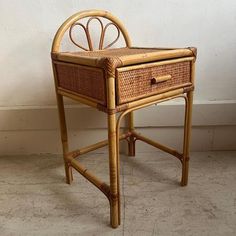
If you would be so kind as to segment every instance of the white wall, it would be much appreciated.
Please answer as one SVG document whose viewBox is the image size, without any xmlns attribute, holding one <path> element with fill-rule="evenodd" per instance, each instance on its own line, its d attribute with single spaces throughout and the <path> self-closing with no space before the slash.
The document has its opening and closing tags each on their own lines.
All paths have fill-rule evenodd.
<svg viewBox="0 0 236 236">
<path fill-rule="evenodd" d="M 2 116 L 0 121 L 9 126 L 8 120 L 10 115 L 7 111 L 26 109 L 43 109 L 47 106 L 55 106 L 55 99 L 50 58 L 50 47 L 56 30 L 65 19 L 74 13 L 86 9 L 104 9 L 111 12 L 123 21 L 129 32 L 135 46 L 160 46 L 177 47 L 196 46 L 198 50 L 198 55 L 196 71 L 196 81 L 195 104 L 230 104 L 234 109 L 236 105 L 236 68 L 235 64 L 236 46 L 236 0 L 184 0 L 180 1 L 174 0 L 151 0 L 147 1 L 139 0 L 121 0 L 117 1 L 103 0 L 39 0 L 35 1 L 29 0 L 0 0 L 0 108 Z M 20 119 L 16 116 L 11 120 L 12 124 L 19 124 L 19 130 L 21 130 Z M 231 113 L 229 119 L 233 119 L 235 113 Z M 14 132 L 18 131 L 17 126 L 13 125 Z M 0 130 L 6 132 L 5 128 Z"/>
</svg>

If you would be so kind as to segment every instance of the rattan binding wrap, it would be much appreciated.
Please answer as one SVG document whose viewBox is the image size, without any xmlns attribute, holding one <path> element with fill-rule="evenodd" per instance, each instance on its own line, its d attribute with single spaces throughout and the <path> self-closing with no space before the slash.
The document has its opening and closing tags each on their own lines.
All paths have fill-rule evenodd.
<svg viewBox="0 0 236 236">
<path fill-rule="evenodd" d="M 191 66 L 189 61 L 183 61 L 185 62 L 180 62 L 172 64 L 161 65 L 144 68 L 129 70 L 122 71 L 118 71 L 116 80 L 117 84 L 117 103 L 120 104 L 128 102 L 144 97 L 163 92 L 166 90 L 171 90 L 171 88 L 176 89 L 174 88 L 182 87 L 186 86 L 190 84 L 190 66 Z M 162 83 L 155 84 L 151 84 L 151 79 L 156 76 L 163 76 L 166 75 L 171 75 L 171 79 Z"/>
</svg>

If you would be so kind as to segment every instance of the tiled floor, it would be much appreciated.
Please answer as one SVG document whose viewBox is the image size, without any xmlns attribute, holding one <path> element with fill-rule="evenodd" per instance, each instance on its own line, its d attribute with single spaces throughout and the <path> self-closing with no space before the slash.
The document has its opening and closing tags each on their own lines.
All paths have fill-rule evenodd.
<svg viewBox="0 0 236 236">
<path fill-rule="evenodd" d="M 137 236 L 150 235 L 188 235 L 236 236 L 236 152 L 200 152 L 192 153 L 190 164 L 190 181 L 187 187 L 179 187 L 180 173 L 180 164 L 177 160 L 157 151 L 156 153 L 139 153 L 134 157 L 121 156 L 122 223 L 118 229 L 109 228 L 109 206 L 107 198 L 86 180 L 74 171 L 74 181 L 72 185 L 65 184 L 63 163 L 61 157 L 53 155 L 13 156 L 0 156 L 0 235 L 89 235 L 133 235 Z M 83 155 L 80 160 L 91 170 L 104 180 L 108 180 L 108 170 L 107 157 L 106 153 Z"/>
</svg>

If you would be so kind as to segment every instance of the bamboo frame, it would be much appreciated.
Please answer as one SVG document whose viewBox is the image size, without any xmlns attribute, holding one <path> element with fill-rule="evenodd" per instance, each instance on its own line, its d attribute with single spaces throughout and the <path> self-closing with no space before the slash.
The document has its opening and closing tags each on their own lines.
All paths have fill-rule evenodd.
<svg viewBox="0 0 236 236">
<path fill-rule="evenodd" d="M 108 139 L 106 140 L 104 140 L 88 146 L 83 148 L 78 149 L 67 153 L 67 158 L 75 158 L 79 156 L 87 153 L 98 149 L 103 147 L 107 146 L 109 142 L 108 143 Z M 119 140 L 127 139 L 131 134 L 129 133 L 124 133 L 119 136 Z"/>
<path fill-rule="evenodd" d="M 76 13 L 67 19 L 61 26 L 58 30 L 54 38 L 52 46 L 51 52 L 58 52 L 60 48 L 61 41 L 65 33 L 74 23 L 83 18 L 88 17 L 92 17 L 94 16 L 99 17 L 103 17 L 108 19 L 116 24 L 121 31 L 124 37 L 126 44 L 129 47 L 131 45 L 131 41 L 130 39 L 127 31 L 123 25 L 118 18 L 117 18 L 110 13 L 106 11 L 98 10 L 86 10 L 88 11 L 83 11 Z"/>
<path fill-rule="evenodd" d="M 75 169 L 83 176 L 93 184 L 99 189 L 103 192 L 108 199 L 110 198 L 110 187 L 106 183 L 102 181 L 90 172 L 82 165 L 76 160 L 75 159 L 71 159 L 69 163 Z"/>
<path fill-rule="evenodd" d="M 148 144 L 149 144 L 157 148 L 174 156 L 180 160 L 182 163 L 183 156 L 182 154 L 175 150 L 167 146 L 164 146 L 164 145 L 154 141 L 137 133 L 138 132 L 132 132 L 132 136 L 133 136 L 138 140 L 145 142 Z"/>
<path fill-rule="evenodd" d="M 155 65 L 162 65 L 168 63 L 174 63 L 182 61 L 191 61 L 191 79 L 190 83 L 185 84 L 180 87 L 173 87 L 165 90 L 158 94 L 151 94 L 147 97 L 141 98 L 120 106 L 116 104 L 116 92 L 115 72 L 113 67 L 106 77 L 106 106 L 104 110 L 107 114 L 107 131 L 108 139 L 73 151 L 69 151 L 68 139 L 63 98 L 65 96 L 94 108 L 98 109 L 102 106 L 94 99 L 69 91 L 58 86 L 56 69 L 54 64 L 56 59 L 68 62 L 95 67 L 101 64 L 96 58 L 80 57 L 75 57 L 71 55 L 53 55 L 59 51 L 62 38 L 65 32 L 78 20 L 91 15 L 94 19 L 100 16 L 109 19 L 117 25 L 124 37 L 127 47 L 131 47 L 131 42 L 126 30 L 119 20 L 106 11 L 92 10 L 77 13 L 66 20 L 59 29 L 55 36 L 52 47 L 53 67 L 56 94 L 60 124 L 61 137 L 65 167 L 66 181 L 70 185 L 73 179 L 72 168 L 76 170 L 100 190 L 108 198 L 110 205 L 110 222 L 112 227 L 115 228 L 121 223 L 120 215 L 120 189 L 119 174 L 120 170 L 119 149 L 119 140 L 126 139 L 128 143 L 128 152 L 129 156 L 135 156 L 135 144 L 137 140 L 145 142 L 159 149 L 172 155 L 181 161 L 182 165 L 182 172 L 181 185 L 185 186 L 188 182 L 189 156 L 189 146 L 190 142 L 194 79 L 195 61 L 195 54 L 193 55 L 194 48 L 184 49 L 174 49 L 167 52 L 164 50 L 158 53 L 154 52 L 147 56 L 143 55 L 136 55 L 124 56 L 120 58 L 121 66 L 179 57 L 185 57 L 166 61 L 167 60 L 140 65 L 133 65 L 129 67 L 122 67 L 117 70 L 124 70 L 150 66 Z M 184 98 L 185 104 L 184 134 L 183 153 L 178 152 L 178 151 L 143 136 L 135 131 L 134 120 L 134 111 L 151 105 L 156 104 L 180 97 Z M 79 163 L 76 157 L 108 145 L 109 153 L 109 169 L 110 183 L 108 184 L 98 178 L 85 167 Z M 120 135 L 120 129 L 121 121 L 127 116 L 127 128 L 126 132 Z M 116 112 L 122 111 L 116 119 Z"/>
<path fill-rule="evenodd" d="M 117 71 L 122 72 L 131 70 L 140 69 L 148 68 L 156 66 L 159 66 L 169 64 L 167 65 L 171 64 L 175 64 L 176 63 L 189 61 L 190 62 L 195 58 L 191 56 L 192 57 L 176 58 L 178 59 L 168 60 L 161 61 L 151 62 L 147 64 L 143 63 L 145 64 L 137 65 L 132 65 L 119 68 L 117 68 Z M 167 57 L 168 54 L 165 52 Z"/>
<path fill-rule="evenodd" d="M 125 66 L 138 64 L 156 61 L 159 61 L 169 59 L 180 59 L 181 57 L 185 58 L 194 56 L 192 51 L 188 48 L 182 49 L 177 49 L 163 50 L 159 48 L 156 48 L 157 51 L 132 55 L 129 55 L 119 56 L 119 62 L 120 62 L 119 66 Z M 56 60 L 67 62 L 95 67 L 99 67 L 103 64 L 103 60 L 101 58 L 97 57 L 87 57 L 86 55 L 82 54 L 78 57 L 79 56 L 75 53 L 65 52 L 58 54 L 57 52 L 59 51 L 52 51 L 52 53 Z M 131 49 L 135 49 L 136 48 L 130 47 L 127 43 L 127 47 Z M 103 51 L 102 49 L 101 52 Z"/>
<path fill-rule="evenodd" d="M 131 116 L 130 119 L 133 119 L 133 113 L 134 111 L 151 105 L 156 104 L 167 101 L 171 99 L 180 98 L 184 98 L 187 104 L 187 101 L 186 96 L 182 95 L 184 94 L 178 94 L 180 95 L 175 95 L 167 97 L 162 99 L 150 101 L 144 104 L 140 102 L 140 105 L 130 108 L 121 113 L 119 117 L 118 118 L 116 126 L 117 133 L 116 133 L 118 138 L 120 136 L 119 132 L 122 119 L 128 114 L 132 114 L 132 118 Z M 163 145 L 150 139 L 143 136 L 134 131 L 134 129 L 133 129 L 131 130 L 130 131 L 130 136 L 128 137 L 133 137 L 134 143 L 136 140 L 140 140 L 145 142 L 157 148 L 174 156 L 177 158 L 183 163 L 184 159 L 183 155 L 181 154 L 177 151 L 173 149 Z M 117 141 L 117 150 L 119 150 L 119 141 Z M 185 121 L 184 130 L 186 130 L 186 119 Z M 118 159 L 119 161 L 119 157 L 118 155 Z"/>
</svg>

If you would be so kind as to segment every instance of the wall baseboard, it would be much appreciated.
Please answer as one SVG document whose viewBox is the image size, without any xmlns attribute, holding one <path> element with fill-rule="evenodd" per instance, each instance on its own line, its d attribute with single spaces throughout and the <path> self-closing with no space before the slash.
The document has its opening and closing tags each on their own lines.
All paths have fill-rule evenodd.
<svg viewBox="0 0 236 236">
<path fill-rule="evenodd" d="M 0 108 L 0 115 L 1 119 L 0 126 L 0 155 L 44 153 L 61 153 L 61 149 L 57 111 L 56 106 L 50 107 L 32 107 Z M 191 150 L 196 151 L 229 150 L 236 150 L 236 102 L 229 102 L 216 102 L 200 103 L 194 104 L 193 111 L 193 118 L 192 141 Z M 183 104 L 177 103 L 170 103 L 165 105 L 153 106 L 135 112 L 135 124 L 138 130 L 147 136 L 181 150 L 182 145 L 183 125 Z M 106 115 L 88 107 L 82 106 L 67 106 L 66 111 L 68 122 L 70 143 L 72 148 L 78 148 L 106 138 Z M 144 152 L 154 151 L 156 149 L 138 141 L 137 146 L 137 151 Z"/>
</svg>

